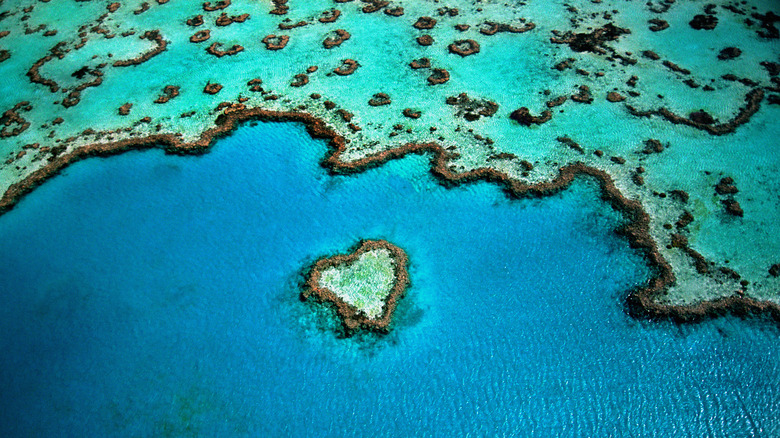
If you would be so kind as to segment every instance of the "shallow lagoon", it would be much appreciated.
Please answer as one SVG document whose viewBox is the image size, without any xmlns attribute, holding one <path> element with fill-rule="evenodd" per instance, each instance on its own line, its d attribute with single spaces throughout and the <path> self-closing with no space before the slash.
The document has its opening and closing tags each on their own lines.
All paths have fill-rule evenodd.
<svg viewBox="0 0 780 438">
<path fill-rule="evenodd" d="M 0 371 L 0 430 L 4 436 L 299 435 L 325 436 L 494 434 L 544 436 L 707 436 L 780 434 L 780 403 L 778 330 L 767 324 L 730 318 L 687 327 L 634 321 L 623 312 L 626 291 L 646 280 L 648 272 L 640 256 L 611 231 L 621 218 L 598 200 L 596 184 L 583 180 L 562 194 L 540 200 L 509 201 L 495 186 L 483 183 L 447 190 L 427 174 L 427 157 L 409 157 L 356 176 L 331 177 L 317 164 L 325 152 L 325 143 L 311 140 L 299 124 L 264 123 L 243 127 L 200 157 L 165 156 L 160 150 L 78 162 L 22 200 L 16 208 L 0 218 Z M 337 338 L 329 312 L 297 300 L 302 269 L 321 256 L 344 251 L 361 238 L 386 238 L 409 253 L 412 286 L 397 313 L 395 329 L 386 337 Z"/>
</svg>

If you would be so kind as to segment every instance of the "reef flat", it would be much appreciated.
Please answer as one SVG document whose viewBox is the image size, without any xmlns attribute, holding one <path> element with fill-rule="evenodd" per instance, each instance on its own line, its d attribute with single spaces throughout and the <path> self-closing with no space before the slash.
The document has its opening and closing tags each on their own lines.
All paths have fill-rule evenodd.
<svg viewBox="0 0 780 438">
<path fill-rule="evenodd" d="M 775 3 L 769 1 L 696 3 L 557 2 L 299 1 L 247 2 L 226 0 L 214 3 L 136 2 L 0 2 L 0 71 L 3 75 L 0 187 L 0 212 L 10 209 L 23 195 L 76 160 L 141 148 L 162 147 L 172 153 L 200 153 L 244 119 L 304 121 L 314 136 L 330 139 L 331 151 L 322 163 L 335 173 L 356 172 L 411 153 L 429 153 L 432 172 L 446 185 L 486 179 L 502 186 L 510 196 L 539 196 L 565 189 L 578 174 L 598 179 L 605 199 L 631 222 L 619 231 L 644 252 L 656 274 L 645 287 L 630 292 L 627 305 L 632 314 L 692 321 L 726 312 L 767 312 L 780 321 L 780 259 L 779 159 L 773 147 L 780 130 L 777 122 L 780 87 Z"/>
<path fill-rule="evenodd" d="M 349 254 L 323 258 L 317 261 L 310 269 L 305 289 L 302 293 L 302 298 L 306 299 L 313 295 L 318 299 L 334 305 L 346 329 L 350 332 L 362 327 L 380 331 L 388 331 L 398 300 L 403 296 L 408 285 L 407 256 L 402 249 L 384 240 L 368 240 L 362 242 Z"/>
</svg>

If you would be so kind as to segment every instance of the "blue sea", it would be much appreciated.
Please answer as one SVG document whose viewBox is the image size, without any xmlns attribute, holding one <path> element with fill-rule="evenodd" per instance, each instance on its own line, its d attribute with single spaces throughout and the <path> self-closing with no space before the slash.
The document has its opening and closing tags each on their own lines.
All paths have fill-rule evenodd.
<svg viewBox="0 0 780 438">
<path fill-rule="evenodd" d="M 596 181 L 582 179 L 560 194 L 542 199 L 509 200 L 496 186 L 484 182 L 446 190 L 428 173 L 428 156 L 411 156 L 355 176 L 331 176 L 318 164 L 326 152 L 325 142 L 310 139 L 302 125 L 291 123 L 251 123 L 243 126 L 203 156 L 174 157 L 155 150 L 80 161 L 33 192 L 0 219 L 0 435 L 8 437 L 203 436 L 540 436 L 689 437 L 780 436 L 780 344 L 777 327 L 764 321 L 726 318 L 689 326 L 634 320 L 624 310 L 624 297 L 652 274 L 641 256 L 613 231 L 622 217 L 599 199 Z M 299 300 L 303 271 L 319 257 L 345 252 L 361 239 L 387 239 L 409 253 L 411 284 L 388 335 L 339 336 L 335 314 L 325 306 Z"/>
</svg>

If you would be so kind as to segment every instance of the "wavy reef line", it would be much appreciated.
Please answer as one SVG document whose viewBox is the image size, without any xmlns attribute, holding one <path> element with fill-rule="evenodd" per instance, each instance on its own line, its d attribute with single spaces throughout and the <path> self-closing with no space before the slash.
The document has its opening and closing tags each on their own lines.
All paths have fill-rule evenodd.
<svg viewBox="0 0 780 438">
<path fill-rule="evenodd" d="M 616 187 L 612 178 L 607 172 L 578 162 L 561 167 L 557 176 L 551 180 L 534 184 L 526 184 L 498 170 L 484 167 L 465 172 L 455 172 L 448 164 L 455 156 L 437 143 L 409 143 L 350 162 L 340 160 L 346 148 L 345 139 L 320 119 L 308 113 L 289 111 L 273 111 L 260 108 L 229 109 L 215 119 L 215 126 L 204 131 L 197 140 L 187 143 L 174 134 L 156 134 L 113 142 L 89 144 L 58 157 L 23 180 L 10 186 L 0 199 L 0 215 L 12 209 L 24 196 L 71 164 L 89 157 L 115 155 L 131 150 L 149 149 L 162 146 L 167 153 L 183 155 L 206 153 L 217 138 L 230 134 L 242 122 L 251 120 L 272 121 L 289 121 L 303 123 L 312 137 L 327 140 L 329 150 L 321 163 L 332 174 L 353 174 L 377 167 L 390 160 L 403 158 L 408 154 L 431 154 L 431 172 L 440 183 L 447 187 L 481 181 L 500 185 L 509 198 L 542 197 L 567 189 L 576 177 L 587 176 L 597 179 L 601 190 L 601 198 L 628 218 L 628 223 L 615 231 L 627 239 L 631 247 L 641 251 L 654 272 L 646 285 L 630 291 L 625 302 L 627 311 L 632 317 L 659 320 L 671 320 L 678 323 L 696 322 L 728 314 L 744 317 L 752 314 L 766 315 L 780 325 L 780 305 L 743 296 L 729 296 L 688 305 L 663 304 L 658 300 L 676 280 L 671 266 L 660 253 L 649 231 L 650 217 L 638 201 L 626 198 Z"/>
</svg>

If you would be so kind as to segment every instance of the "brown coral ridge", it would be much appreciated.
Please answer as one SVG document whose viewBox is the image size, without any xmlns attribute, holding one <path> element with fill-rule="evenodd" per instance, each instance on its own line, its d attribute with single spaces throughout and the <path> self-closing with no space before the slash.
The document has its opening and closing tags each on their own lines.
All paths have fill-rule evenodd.
<svg viewBox="0 0 780 438">
<path fill-rule="evenodd" d="M 581 103 L 589 104 L 593 102 L 593 98 L 591 93 L 589 87 L 585 85 L 580 85 L 578 93 L 571 96 L 571 99 L 576 102 Z"/>
<path fill-rule="evenodd" d="M 213 95 L 218 93 L 223 87 L 221 84 L 217 83 L 207 83 L 207 84 L 204 88 L 203 92 L 207 94 Z"/>
<path fill-rule="evenodd" d="M 218 48 L 222 46 L 222 43 L 215 42 L 206 49 L 208 53 L 220 58 L 224 56 L 231 56 L 236 54 L 244 50 L 243 46 L 237 44 L 226 50 L 221 50 Z"/>
<path fill-rule="evenodd" d="M 274 7 L 269 13 L 275 15 L 284 15 L 288 13 L 289 7 L 287 4 L 288 0 L 272 0 Z"/>
<path fill-rule="evenodd" d="M 219 0 L 213 5 L 209 2 L 204 2 L 202 6 L 204 11 L 210 12 L 224 9 L 231 5 L 231 0 Z"/>
<path fill-rule="evenodd" d="M 740 108 L 736 116 L 728 122 L 718 124 L 714 124 L 714 119 L 709 123 L 710 120 L 704 120 L 702 116 L 692 114 L 693 117 L 686 118 L 676 114 L 664 107 L 654 110 L 642 111 L 637 109 L 630 105 L 626 105 L 627 110 L 633 115 L 640 117 L 649 117 L 653 115 L 659 115 L 671 122 L 675 124 L 681 124 L 693 127 L 707 132 L 713 135 L 721 135 L 733 132 L 739 126 L 748 122 L 753 115 L 760 109 L 760 103 L 764 96 L 764 91 L 758 88 L 756 88 L 747 93 L 745 97 L 746 104 Z"/>
<path fill-rule="evenodd" d="M 462 57 L 468 56 L 474 54 L 479 53 L 480 49 L 479 43 L 472 39 L 465 39 L 463 40 L 457 40 L 448 46 L 448 50 L 452 53 L 456 54 Z"/>
<path fill-rule="evenodd" d="M 416 59 L 411 62 L 409 66 L 413 69 L 431 68 L 431 63 L 429 58 L 427 58 L 423 57 L 423 58 Z"/>
<path fill-rule="evenodd" d="M 283 22 L 278 25 L 279 30 L 289 30 L 305 26 L 309 24 L 308 22 L 304 21 L 303 20 L 296 23 L 291 23 L 287 18 L 288 22 Z"/>
<path fill-rule="evenodd" d="M 427 35 L 422 35 L 416 38 L 417 43 L 422 46 L 429 46 L 433 44 L 434 42 L 434 38 L 430 35 L 425 34 Z"/>
<path fill-rule="evenodd" d="M 194 17 L 187 20 L 186 19 L 186 24 L 190 26 L 196 27 L 204 24 L 204 22 L 203 15 L 198 15 Z"/>
<path fill-rule="evenodd" d="M 603 55 L 607 53 L 605 42 L 616 41 L 620 36 L 631 33 L 629 29 L 622 28 L 615 26 L 610 22 L 602 27 L 594 29 L 591 33 L 574 33 L 570 31 L 563 33 L 557 30 L 553 30 L 554 37 L 550 37 L 550 41 L 555 44 L 567 44 L 574 52 L 589 52 Z"/>
<path fill-rule="evenodd" d="M 332 23 L 336 21 L 339 17 L 342 11 L 335 9 L 331 9 L 323 12 L 321 17 L 317 20 L 321 23 Z"/>
<path fill-rule="evenodd" d="M 653 270 L 653 275 L 646 284 L 631 291 L 626 299 L 626 307 L 629 314 L 637 318 L 672 320 L 679 323 L 699 321 L 728 314 L 743 316 L 764 313 L 780 324 L 780 306 L 771 302 L 762 302 L 742 296 L 732 296 L 703 302 L 693 305 L 675 305 L 659 303 L 658 299 L 676 280 L 670 264 L 663 258 L 650 234 L 650 218 L 639 201 L 626 198 L 616 187 L 610 175 L 604 171 L 577 162 L 560 168 L 557 176 L 552 180 L 529 185 L 493 168 L 484 167 L 465 172 L 456 172 L 449 165 L 453 155 L 438 143 L 409 143 L 399 147 L 382 151 L 354 161 L 342 161 L 341 157 L 347 148 L 346 139 L 327 126 L 323 120 L 307 113 L 271 111 L 259 108 L 238 108 L 220 114 L 213 127 L 203 132 L 198 139 L 187 144 L 174 134 L 158 134 L 106 143 L 92 143 L 54 157 L 50 162 L 21 181 L 10 186 L 0 198 L 0 214 L 9 211 L 27 194 L 74 162 L 90 157 L 115 155 L 131 150 L 139 150 L 163 147 L 170 154 L 201 154 L 207 152 L 215 139 L 226 135 L 248 120 L 274 121 L 287 121 L 303 123 L 312 137 L 328 141 L 329 151 L 321 164 L 333 174 L 353 174 L 377 167 L 392 159 L 399 159 L 409 154 L 431 154 L 431 172 L 441 184 L 450 187 L 481 181 L 499 185 L 511 198 L 540 197 L 555 194 L 569 187 L 576 177 L 592 177 L 599 183 L 602 199 L 624 215 L 628 222 L 615 231 L 627 239 L 632 248 L 642 251 L 649 265 Z"/>
<path fill-rule="evenodd" d="M 85 89 L 89 87 L 95 87 L 101 85 L 103 80 L 103 75 L 102 71 L 98 70 L 88 71 L 89 74 L 95 78 L 90 81 L 81 84 L 76 87 L 63 99 L 62 98 L 61 104 L 66 108 L 74 106 L 80 102 L 81 92 Z"/>
<path fill-rule="evenodd" d="M 446 69 L 440 68 L 431 69 L 431 73 L 427 79 L 428 83 L 431 85 L 436 85 L 443 84 L 449 81 L 450 77 L 449 73 Z"/>
<path fill-rule="evenodd" d="M 291 82 L 290 86 L 295 87 L 301 87 L 309 83 L 309 78 L 307 74 L 298 74 L 294 76 L 294 80 L 295 81 Z"/>
<path fill-rule="evenodd" d="M 335 308 L 346 330 L 348 335 L 360 328 L 383 332 L 388 331 L 399 299 L 403 297 L 409 283 L 409 276 L 406 268 L 408 261 L 406 253 L 400 248 L 385 240 L 364 240 L 351 250 L 349 254 L 332 256 L 319 259 L 313 266 L 308 273 L 304 289 L 300 297 L 305 300 L 313 296 L 321 302 L 331 303 Z M 343 265 L 349 265 L 356 261 L 363 253 L 384 248 L 390 252 L 395 263 L 394 270 L 395 279 L 392 289 L 385 299 L 382 315 L 376 318 L 369 318 L 358 311 L 358 309 L 346 302 L 329 289 L 320 287 L 320 277 L 322 272 L 328 268 Z"/>
<path fill-rule="evenodd" d="M 384 93 L 377 93 L 369 100 L 368 104 L 375 107 L 380 106 L 388 105 L 392 102 L 388 94 Z"/>
<path fill-rule="evenodd" d="M 330 36 L 326 37 L 323 41 L 323 48 L 330 49 L 339 46 L 345 41 L 351 37 L 350 33 L 343 29 L 338 29 L 334 31 L 335 35 Z"/>
<path fill-rule="evenodd" d="M 408 118 L 413 119 L 419 119 L 421 116 L 421 112 L 419 111 L 414 110 L 410 108 L 406 108 L 402 111 L 402 115 Z"/>
<path fill-rule="evenodd" d="M 32 107 L 28 101 L 21 101 L 12 108 L 4 112 L 0 118 L 0 124 L 2 127 L 0 130 L 0 138 L 6 138 L 16 136 L 20 134 L 30 127 L 30 123 L 21 116 L 20 112 L 32 110 Z M 16 125 L 14 128 L 8 129 L 12 125 Z"/>
<path fill-rule="evenodd" d="M 413 25 L 413 27 L 420 30 L 424 30 L 433 29 L 438 21 L 432 17 L 424 16 L 418 18 L 418 19 Z"/>
<path fill-rule="evenodd" d="M 383 11 L 386 15 L 394 17 L 398 17 L 403 16 L 405 12 L 403 7 L 395 7 L 393 8 L 387 8 Z"/>
<path fill-rule="evenodd" d="M 475 98 L 470 98 L 466 93 L 462 93 L 457 96 L 448 97 L 445 102 L 446 104 L 454 106 L 457 108 L 456 115 L 462 117 L 468 121 L 473 121 L 478 120 L 481 116 L 488 117 L 492 117 L 498 111 L 499 106 L 496 102 Z"/>
<path fill-rule="evenodd" d="M 235 16 L 229 16 L 225 13 L 222 13 L 216 20 L 215 24 L 222 27 L 227 26 L 233 23 L 243 23 L 251 16 L 247 13 Z"/>
<path fill-rule="evenodd" d="M 698 30 L 710 30 L 715 29 L 718 23 L 718 19 L 715 15 L 711 15 L 700 14 L 695 16 L 689 23 L 692 28 Z"/>
<path fill-rule="evenodd" d="M 536 25 L 532 22 L 526 23 L 520 27 L 512 26 L 508 24 L 494 22 L 490 21 L 485 21 L 480 27 L 480 33 L 484 35 L 491 36 L 497 33 L 501 32 L 518 33 L 522 33 L 530 31 L 535 29 Z"/>
<path fill-rule="evenodd" d="M 199 43 L 208 40 L 210 37 L 210 30 L 201 30 L 193 34 L 190 38 L 190 42 L 195 43 Z"/>
<path fill-rule="evenodd" d="M 389 5 L 389 1 L 383 0 L 362 0 L 363 2 L 368 4 L 361 9 L 365 13 L 372 13 L 376 12 Z"/>
<path fill-rule="evenodd" d="M 358 62 L 352 59 L 345 59 L 340 66 L 332 71 L 338 75 L 343 76 L 350 75 L 355 72 L 360 65 Z"/>
<path fill-rule="evenodd" d="M 150 59 L 166 50 L 168 42 L 161 35 L 159 30 L 154 30 L 150 31 L 147 31 L 138 38 L 142 39 L 146 39 L 154 42 L 156 47 L 134 58 L 117 61 L 112 65 L 115 67 L 124 67 L 142 64 Z"/>
<path fill-rule="evenodd" d="M 658 32 L 666 29 L 669 27 L 669 23 L 667 21 L 657 18 L 655 18 L 648 21 L 651 25 L 648 29 L 654 32 Z"/>
<path fill-rule="evenodd" d="M 289 41 L 290 37 L 286 35 L 276 35 L 272 34 L 264 37 L 261 42 L 265 45 L 267 50 L 281 50 L 286 46 Z"/>
<path fill-rule="evenodd" d="M 539 125 L 547 122 L 552 119 L 552 115 L 551 111 L 547 110 L 543 111 L 540 116 L 533 116 L 530 111 L 527 107 L 521 107 L 511 113 L 509 117 L 520 124 L 525 126 L 529 126 L 533 124 Z"/>
<path fill-rule="evenodd" d="M 158 97 L 153 103 L 162 104 L 166 103 L 170 100 L 178 96 L 180 88 L 179 86 L 168 85 L 163 88 L 163 94 Z"/>
</svg>

